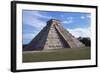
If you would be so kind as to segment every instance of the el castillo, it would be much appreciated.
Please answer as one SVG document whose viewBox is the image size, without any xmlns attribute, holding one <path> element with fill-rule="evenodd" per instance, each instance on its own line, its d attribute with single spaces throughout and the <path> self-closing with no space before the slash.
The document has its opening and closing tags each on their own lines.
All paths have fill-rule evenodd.
<svg viewBox="0 0 100 73">
<path fill-rule="evenodd" d="M 47 21 L 47 23 L 45 27 L 34 37 L 28 45 L 23 48 L 23 62 L 33 62 L 48 61 L 52 61 L 67 60 L 77 60 L 86 59 L 90 59 L 90 47 L 86 47 L 86 45 L 73 36 L 70 32 L 63 27 L 60 21 L 61 20 L 53 19 L 49 19 L 51 20 Z"/>
</svg>

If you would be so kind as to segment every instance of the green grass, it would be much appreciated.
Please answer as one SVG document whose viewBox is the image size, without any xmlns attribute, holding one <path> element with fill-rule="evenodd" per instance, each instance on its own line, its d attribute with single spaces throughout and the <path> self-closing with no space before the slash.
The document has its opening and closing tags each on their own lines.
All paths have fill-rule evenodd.
<svg viewBox="0 0 100 73">
<path fill-rule="evenodd" d="M 49 49 L 48 52 L 44 51 L 40 52 L 31 52 L 27 53 L 23 52 L 23 62 L 37 62 L 50 61 L 56 61 L 69 60 L 77 60 L 90 59 L 91 57 L 90 52 L 90 48 L 88 47 L 84 47 L 86 48 L 82 48 L 74 49 L 76 48 L 70 49 L 72 48 L 67 49 L 66 47 L 66 49 L 52 50 L 50 51 Z"/>
</svg>

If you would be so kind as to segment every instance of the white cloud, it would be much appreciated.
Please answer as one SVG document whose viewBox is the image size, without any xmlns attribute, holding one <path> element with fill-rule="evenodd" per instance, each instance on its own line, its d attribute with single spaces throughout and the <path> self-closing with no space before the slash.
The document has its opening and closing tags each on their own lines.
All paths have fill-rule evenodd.
<svg viewBox="0 0 100 73">
<path fill-rule="evenodd" d="M 52 16 L 48 16 L 40 14 L 39 11 L 34 11 L 31 13 L 35 16 L 36 16 L 40 18 L 49 19 L 54 18 Z"/>
<path fill-rule="evenodd" d="M 87 16 L 83 16 L 79 17 L 82 19 L 89 18 L 92 16 L 88 15 L 85 15 Z"/>
<path fill-rule="evenodd" d="M 87 15 L 87 18 L 91 18 L 91 15 Z"/>
<path fill-rule="evenodd" d="M 26 33 L 28 34 L 23 34 L 23 44 L 27 44 L 32 40 L 35 35 L 31 33 Z"/>
<path fill-rule="evenodd" d="M 84 16 L 79 17 L 82 19 L 83 19 L 87 18 Z"/>
<path fill-rule="evenodd" d="M 71 20 L 67 20 L 62 22 L 64 24 L 68 24 L 73 22 Z"/>
<path fill-rule="evenodd" d="M 63 18 L 65 16 L 63 15 L 59 15 Z"/>
<path fill-rule="evenodd" d="M 46 22 L 38 19 L 39 18 L 32 18 L 31 24 L 28 24 L 38 29 L 42 29 L 46 24 Z"/>
<path fill-rule="evenodd" d="M 78 37 L 90 37 L 90 28 L 77 28 L 73 29 L 67 29 L 73 36 Z"/>
<path fill-rule="evenodd" d="M 34 31 L 34 33 L 24 33 L 23 36 L 23 41 L 27 40 L 29 41 L 24 43 L 28 43 L 40 32 L 38 31 Z"/>
<path fill-rule="evenodd" d="M 73 17 L 66 17 L 68 18 L 61 23 L 65 24 L 69 24 L 73 22 Z"/>
<path fill-rule="evenodd" d="M 27 39 L 31 39 L 35 37 L 40 31 L 35 31 L 32 33 L 24 33 L 23 36 L 24 40 L 26 38 Z"/>
<path fill-rule="evenodd" d="M 49 17 L 47 17 L 42 15 L 37 11 L 29 11 L 31 12 L 26 12 L 26 15 L 24 15 L 23 20 L 23 24 L 29 25 L 34 27 L 35 28 L 40 30 L 41 29 L 46 25 L 46 22 L 40 19 L 40 17 L 47 18 Z"/>
<path fill-rule="evenodd" d="M 31 33 L 26 33 L 28 34 L 23 34 L 23 39 L 32 39 L 35 35 Z"/>
<path fill-rule="evenodd" d="M 73 20 L 73 17 L 69 17 L 66 19 Z"/>
</svg>

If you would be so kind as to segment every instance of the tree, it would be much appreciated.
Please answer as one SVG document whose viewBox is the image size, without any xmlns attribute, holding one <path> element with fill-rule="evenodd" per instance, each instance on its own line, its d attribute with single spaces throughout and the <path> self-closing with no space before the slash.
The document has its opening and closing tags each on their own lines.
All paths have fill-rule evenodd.
<svg viewBox="0 0 100 73">
<path fill-rule="evenodd" d="M 91 46 L 91 41 L 89 37 L 86 37 L 82 38 L 84 37 L 79 37 L 78 40 L 82 42 L 84 44 L 86 45 L 84 46 Z"/>
</svg>

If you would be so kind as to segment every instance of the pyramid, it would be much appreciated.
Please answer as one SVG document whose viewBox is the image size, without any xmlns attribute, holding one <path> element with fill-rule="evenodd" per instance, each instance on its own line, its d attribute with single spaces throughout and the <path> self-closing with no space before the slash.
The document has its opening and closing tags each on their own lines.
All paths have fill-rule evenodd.
<svg viewBox="0 0 100 73">
<path fill-rule="evenodd" d="M 59 20 L 53 19 L 52 19 L 48 21 L 47 24 L 36 36 L 28 45 L 29 46 L 27 46 L 23 49 L 28 51 L 35 50 L 39 50 L 54 49 L 69 48 L 73 48 L 84 47 L 84 44 L 83 44 L 70 33 L 66 30 L 64 29 Z"/>
</svg>

